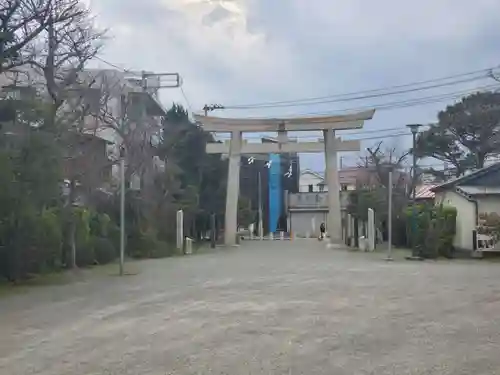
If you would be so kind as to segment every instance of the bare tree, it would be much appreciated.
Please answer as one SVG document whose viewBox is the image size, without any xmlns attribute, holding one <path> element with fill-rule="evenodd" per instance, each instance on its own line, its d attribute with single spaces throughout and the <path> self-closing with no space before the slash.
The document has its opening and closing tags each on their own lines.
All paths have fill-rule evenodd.
<svg viewBox="0 0 500 375">
<path fill-rule="evenodd" d="M 45 5 L 47 10 L 43 15 L 43 30 L 23 46 L 24 50 L 23 62 L 28 64 L 34 69 L 36 77 L 43 77 L 43 81 L 46 97 L 43 126 L 46 131 L 52 132 L 66 159 L 78 159 L 79 147 L 75 147 L 74 131 L 79 129 L 86 112 L 86 108 L 79 112 L 74 110 L 76 106 L 72 102 L 75 97 L 75 91 L 81 90 L 82 84 L 80 79 L 82 71 L 89 60 L 96 56 L 102 46 L 104 34 L 94 28 L 92 17 L 88 9 L 78 0 L 38 0 Z M 64 212 L 69 226 L 66 231 L 65 248 L 71 247 L 71 265 L 76 268 L 76 246 L 75 241 L 76 223 L 72 213 L 72 207 L 76 198 L 75 192 L 78 181 L 71 177 L 69 184 L 69 190 Z"/>
<path fill-rule="evenodd" d="M 48 28 L 49 24 L 64 24 L 78 16 L 84 15 L 86 11 L 79 0 L 2 0 L 0 7 L 0 74 L 15 67 L 23 65 L 31 61 L 43 51 L 42 44 L 39 43 L 40 39 L 44 39 Z"/>
<path fill-rule="evenodd" d="M 405 163 L 410 153 L 410 150 L 402 152 L 397 149 L 397 147 L 384 147 L 382 140 L 375 145 L 375 146 L 367 148 L 367 155 L 362 160 L 364 167 L 370 170 L 370 175 L 374 175 L 380 185 L 388 188 L 389 171 L 393 171 L 393 186 L 402 187 L 408 183 L 408 175 L 403 171 Z"/>
<path fill-rule="evenodd" d="M 113 133 L 123 151 L 127 167 L 125 179 L 129 182 L 134 175 L 142 176 L 147 168 L 151 165 L 151 161 L 157 152 L 154 143 L 154 137 L 158 135 L 159 128 L 154 119 L 144 114 L 144 106 L 141 101 L 144 97 L 144 93 L 133 90 L 121 74 L 106 73 L 108 74 L 101 74 L 98 80 L 100 95 L 99 111 L 95 120 L 94 134 Z M 115 151 L 115 161 L 119 154 Z"/>
</svg>

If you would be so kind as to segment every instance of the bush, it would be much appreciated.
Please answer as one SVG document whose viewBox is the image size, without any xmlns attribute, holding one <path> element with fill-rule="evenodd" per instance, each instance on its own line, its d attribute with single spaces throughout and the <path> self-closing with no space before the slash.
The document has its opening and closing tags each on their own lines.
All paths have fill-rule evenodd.
<svg viewBox="0 0 500 375">
<path fill-rule="evenodd" d="M 100 264 L 104 264 L 109 263 L 116 259 L 118 254 L 117 253 L 117 249 L 109 238 L 97 237 L 93 237 L 91 242 L 92 242 L 93 253 L 95 257 L 95 263 Z"/>
<path fill-rule="evenodd" d="M 454 207 L 443 206 L 415 205 L 415 216 L 416 222 L 413 224 L 413 207 L 409 207 L 406 212 L 408 237 L 411 241 L 415 240 L 415 245 L 420 255 L 425 258 L 435 258 L 439 256 L 443 256 L 449 258 L 453 256 L 453 241 L 456 231 L 456 218 L 457 212 Z M 413 225 L 415 225 L 416 233 L 413 233 Z"/>
<path fill-rule="evenodd" d="M 120 232 L 118 227 L 112 222 L 109 216 L 86 208 L 74 208 L 74 218 L 76 221 L 76 230 L 75 234 L 77 265 L 81 267 L 98 264 L 104 264 L 113 261 L 117 256 L 117 250 L 119 247 Z"/>
<path fill-rule="evenodd" d="M 111 221 L 110 217 L 106 214 L 102 214 L 94 211 L 90 213 L 89 218 L 89 226 L 90 232 L 92 236 L 100 237 L 104 237 L 108 236 L 108 233 L 111 225 Z"/>
<path fill-rule="evenodd" d="M 90 224 L 91 212 L 86 208 L 78 207 L 73 209 L 73 220 L 75 220 L 75 235 L 76 257 L 76 263 L 78 267 L 83 267 L 95 264 L 95 256 L 93 250 Z"/>
<path fill-rule="evenodd" d="M 118 251 L 120 248 L 120 230 L 119 226 L 112 222 L 110 222 L 110 224 L 108 228 L 108 234 L 106 238 L 108 238 L 111 242 L 114 248 Z"/>
<path fill-rule="evenodd" d="M 150 230 L 146 231 L 139 231 L 130 235 L 127 242 L 127 254 L 132 257 L 140 259 L 151 258 L 160 258 L 174 255 L 175 251 L 165 242 L 158 239 L 156 232 Z"/>
<path fill-rule="evenodd" d="M 60 265 L 60 255 L 62 239 L 61 223 L 60 216 L 57 210 L 53 209 L 45 209 L 38 212 L 32 209 L 20 209 L 16 214 L 2 220 L 0 234 L 1 249 L 0 260 L 0 268 L 3 276 L 9 280 L 14 281 L 28 277 L 29 274 L 42 272 L 57 269 Z"/>
<path fill-rule="evenodd" d="M 36 240 L 43 252 L 43 260 L 41 266 L 46 269 L 53 269 L 61 267 L 60 260 L 60 256 L 62 248 L 63 237 L 62 228 L 62 223 L 59 210 L 54 209 L 45 209 L 41 213 L 37 227 Z"/>
</svg>

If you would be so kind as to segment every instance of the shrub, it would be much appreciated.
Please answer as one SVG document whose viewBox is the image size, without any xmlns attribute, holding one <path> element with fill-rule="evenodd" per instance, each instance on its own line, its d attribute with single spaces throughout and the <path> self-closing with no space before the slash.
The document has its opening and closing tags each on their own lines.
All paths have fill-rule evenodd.
<svg viewBox="0 0 500 375">
<path fill-rule="evenodd" d="M 90 224 L 91 212 L 86 208 L 78 207 L 73 209 L 73 220 L 75 220 L 75 235 L 76 257 L 76 263 L 78 267 L 83 267 L 95 264 L 95 258 L 92 245 Z"/>
<path fill-rule="evenodd" d="M 31 274 L 57 269 L 60 265 L 60 254 L 62 239 L 61 221 L 58 211 L 54 209 L 46 209 L 39 211 L 26 207 L 15 214 L 3 219 L 1 223 L 1 231 L 2 235 L 1 242 L 0 266 L 3 276 L 9 280 L 14 281 L 25 278 Z"/>
<path fill-rule="evenodd" d="M 41 266 L 46 269 L 54 269 L 60 267 L 60 256 L 62 247 L 63 237 L 60 213 L 57 209 L 44 209 L 40 215 L 37 227 L 36 240 L 37 243 L 43 252 Z"/>
<path fill-rule="evenodd" d="M 453 241 L 456 231 L 456 218 L 457 212 L 454 207 L 442 206 L 416 205 L 415 208 L 416 213 L 415 218 L 415 223 L 413 223 L 413 207 L 407 208 L 406 213 L 408 238 L 415 241 L 415 245 L 421 256 L 428 258 L 435 258 L 439 256 L 452 257 L 453 253 Z M 411 232 L 415 229 L 415 233 Z"/>
<path fill-rule="evenodd" d="M 111 221 L 108 227 L 108 233 L 107 237 L 111 242 L 114 248 L 118 250 L 119 250 L 120 246 L 120 227 Z"/>
<path fill-rule="evenodd" d="M 92 243 L 93 253 L 95 257 L 95 263 L 100 264 L 105 264 L 111 262 L 116 259 L 117 255 L 117 249 L 109 238 L 97 237 L 93 237 L 91 241 Z"/>
<path fill-rule="evenodd" d="M 150 258 L 155 249 L 158 245 L 158 241 L 156 235 L 153 231 L 142 231 L 139 229 L 130 234 L 126 246 L 127 254 L 132 257 L 141 259 L 146 258 Z"/>
<path fill-rule="evenodd" d="M 139 231 L 129 235 L 127 243 L 127 254 L 132 257 L 140 259 L 149 258 L 160 258 L 175 255 L 175 249 L 166 242 L 159 240 L 155 231 L 151 230 L 147 230 L 145 231 Z"/>
<path fill-rule="evenodd" d="M 89 218 L 89 226 L 90 232 L 92 236 L 100 237 L 104 237 L 108 236 L 108 234 L 110 227 L 111 221 L 110 217 L 106 214 L 99 213 L 94 211 L 90 213 Z"/>
</svg>

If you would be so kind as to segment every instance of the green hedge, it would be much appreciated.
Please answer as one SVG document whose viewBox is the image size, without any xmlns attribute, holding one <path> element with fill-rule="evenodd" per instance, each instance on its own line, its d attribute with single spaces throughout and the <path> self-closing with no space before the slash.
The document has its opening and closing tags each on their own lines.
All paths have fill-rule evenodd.
<svg viewBox="0 0 500 375">
<path fill-rule="evenodd" d="M 175 255 L 176 253 L 175 247 L 163 241 L 159 240 L 156 232 L 152 230 L 147 230 L 143 231 L 137 230 L 129 234 L 127 242 L 127 254 L 132 257 L 137 259 L 154 258 L 161 258 Z"/>
<path fill-rule="evenodd" d="M 457 213 L 456 208 L 447 206 L 416 205 L 408 207 L 406 211 L 406 219 L 408 236 L 411 246 L 415 240 L 415 245 L 420 255 L 426 258 L 435 258 L 441 256 L 449 258 L 453 257 L 453 241 L 456 231 L 456 219 Z M 414 210 L 416 221 L 413 221 Z"/>
<path fill-rule="evenodd" d="M 102 214 L 87 208 L 78 207 L 74 209 L 73 214 L 76 221 L 76 230 L 75 234 L 77 266 L 83 267 L 91 265 L 108 263 L 117 258 L 119 246 L 119 229 L 118 232 L 118 238 L 116 238 L 117 227 L 111 223 L 110 217 L 106 214 Z"/>
</svg>

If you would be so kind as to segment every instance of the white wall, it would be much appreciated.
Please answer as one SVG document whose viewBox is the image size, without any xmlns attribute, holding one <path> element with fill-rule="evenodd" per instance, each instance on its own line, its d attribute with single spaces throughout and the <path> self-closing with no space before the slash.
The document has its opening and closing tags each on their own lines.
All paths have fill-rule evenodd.
<svg viewBox="0 0 500 375">
<path fill-rule="evenodd" d="M 320 225 L 323 221 L 327 226 L 327 212 L 323 211 L 290 211 L 290 217 L 291 231 L 295 237 L 305 237 L 308 231 L 311 236 L 318 237 L 320 233 Z M 314 232 L 312 226 L 312 221 L 314 217 L 315 225 Z"/>
<path fill-rule="evenodd" d="M 476 219 L 475 204 L 464 197 L 453 191 L 447 191 L 445 192 L 436 193 L 435 200 L 436 204 L 441 204 L 451 206 L 457 209 L 456 229 L 456 233 L 453 244 L 456 248 L 472 250 L 473 248 L 473 239 L 472 232 L 476 227 Z"/>
<path fill-rule="evenodd" d="M 313 192 L 319 192 L 320 190 L 318 184 L 323 182 L 323 178 L 312 173 L 307 171 L 305 171 L 301 173 L 299 180 L 299 191 L 302 192 L 309 192 L 309 185 L 313 185 Z M 324 190 L 322 191 L 327 191 L 327 186 L 324 186 Z"/>
</svg>

